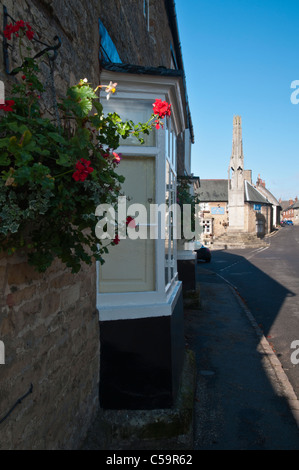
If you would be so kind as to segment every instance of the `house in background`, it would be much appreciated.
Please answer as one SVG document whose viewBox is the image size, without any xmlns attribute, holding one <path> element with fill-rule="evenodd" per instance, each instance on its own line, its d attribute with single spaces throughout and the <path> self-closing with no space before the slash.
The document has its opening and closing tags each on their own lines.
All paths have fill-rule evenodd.
<svg viewBox="0 0 299 470">
<path fill-rule="evenodd" d="M 164 228 L 165 218 L 150 219 L 142 229 L 146 235 L 143 239 L 125 239 L 111 249 L 104 265 L 98 267 L 97 292 L 97 307 L 99 312 L 101 356 L 100 381 L 100 403 L 103 408 L 118 409 L 136 409 L 169 407 L 173 405 L 179 386 L 184 361 L 185 347 L 183 323 L 182 283 L 178 277 L 178 245 L 174 236 L 177 219 L 166 213 L 167 224 Z M 152 112 L 152 105 L 157 98 L 171 103 L 172 115 L 166 118 L 164 127 L 154 131 L 146 137 L 143 146 L 134 138 L 125 139 L 118 150 L 123 155 L 118 170 L 126 179 L 122 188 L 126 196 L 128 215 L 136 216 L 133 204 L 143 204 L 149 217 L 152 205 L 176 203 L 176 182 L 179 175 L 190 176 L 191 158 L 191 145 L 194 139 L 178 32 L 174 0 L 137 2 L 133 10 L 130 2 L 108 0 L 101 2 L 100 28 L 101 40 L 101 83 L 117 82 L 117 93 L 108 101 L 103 99 L 104 112 L 116 112 L 123 118 L 138 122 L 147 121 Z M 152 231 L 156 231 L 157 237 L 151 239 Z M 165 237 L 158 234 L 165 229 Z"/>
<path fill-rule="evenodd" d="M 280 203 L 282 207 L 281 220 L 288 220 L 292 221 L 295 225 L 299 225 L 299 202 L 297 197 L 296 195 L 295 200 L 291 199 L 287 201 L 282 201 L 280 198 Z"/>
<path fill-rule="evenodd" d="M 279 202 L 273 195 L 266 187 L 266 185 L 265 181 L 260 178 L 259 174 L 255 185 L 259 192 L 267 198 L 272 204 L 272 228 L 276 228 L 280 225 L 280 221 L 281 213 L 282 208 Z"/>
<path fill-rule="evenodd" d="M 299 202 L 298 200 L 294 203 L 293 207 L 294 213 L 294 217 L 293 221 L 294 225 L 299 225 Z"/>
<path fill-rule="evenodd" d="M 225 179 L 201 179 L 200 183 L 200 187 L 198 191 L 199 200 L 200 200 L 199 206 L 203 229 L 202 234 L 202 242 L 207 245 L 210 245 L 214 239 L 227 232 L 228 220 L 228 181 Z"/>
</svg>

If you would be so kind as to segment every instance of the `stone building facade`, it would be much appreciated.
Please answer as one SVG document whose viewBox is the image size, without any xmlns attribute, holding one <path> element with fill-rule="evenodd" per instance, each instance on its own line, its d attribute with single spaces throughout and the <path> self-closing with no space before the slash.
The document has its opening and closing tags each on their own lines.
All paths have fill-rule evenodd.
<svg viewBox="0 0 299 470">
<path fill-rule="evenodd" d="M 222 180 L 218 179 L 212 180 L 201 179 L 199 188 L 197 192 L 199 197 L 200 202 L 199 205 L 200 215 L 202 219 L 203 230 L 202 235 L 202 242 L 207 245 L 210 245 L 214 239 L 225 233 L 226 233 L 228 225 L 228 181 L 224 179 Z"/>
<path fill-rule="evenodd" d="M 58 262 L 52 265 L 44 275 L 38 274 L 26 262 L 25 254 L 19 253 L 9 257 L 2 253 L 0 261 L 0 340 L 5 344 L 5 364 L 1 365 L 0 386 L 0 449 L 77 449 L 84 437 L 98 407 L 99 361 L 99 329 L 95 295 L 96 266 L 82 267 L 82 271 L 76 276 Z M 100 70 L 98 57 L 99 47 L 98 23 L 95 14 L 98 2 L 25 1 L 16 2 L 8 0 L 0 2 L 1 18 L 4 5 L 9 15 L 7 22 L 22 20 L 29 22 L 40 41 L 50 45 L 58 44 L 53 38 L 58 35 L 62 41 L 53 70 L 56 99 L 65 93 L 68 86 L 75 84 L 81 78 L 88 77 L 92 83 L 98 84 Z M 42 74 L 41 79 L 47 89 L 41 97 L 45 112 L 55 117 L 55 104 L 50 63 L 47 57 L 43 56 L 40 63 Z M 5 95 L 7 99 L 13 83 L 19 78 L 6 73 L 21 65 L 16 47 L 8 49 L 8 61 L 5 65 L 2 46 L 0 52 L 0 79 L 5 83 Z M 33 40 L 31 55 L 35 55 L 46 47 Z M 10 412 L 15 403 L 30 390 L 29 394 Z"/>
<path fill-rule="evenodd" d="M 16 253 L 11 258 L 2 253 L 0 260 L 0 340 L 5 346 L 5 365 L 0 364 L 0 449 L 77 449 L 82 441 L 99 405 L 100 357 L 99 330 L 99 318 L 96 309 L 96 264 L 83 268 L 76 276 L 56 262 L 42 275 L 37 274 L 26 262 L 25 253 Z M 47 55 L 42 56 L 40 64 L 43 82 L 46 86 L 46 91 L 41 97 L 45 112 L 57 118 L 56 100 L 63 96 L 67 88 L 85 77 L 95 86 L 101 82 L 102 60 L 102 39 L 99 27 L 99 20 L 104 26 L 117 49 L 123 63 L 177 70 L 183 69 L 174 17 L 174 1 L 115 0 L 87 1 L 36 0 L 4 1 L 0 0 L 0 10 L 5 6 L 9 15 L 8 22 L 21 19 L 29 22 L 36 33 L 36 38 L 49 45 L 58 45 L 57 35 L 61 42 L 53 68 Z M 5 83 L 5 93 L 7 97 L 16 78 L 7 73 L 20 64 L 16 48 L 8 49 L 9 61 L 5 63 L 1 47 L 0 52 L 0 79 Z M 188 103 L 184 94 L 185 119 L 188 123 L 189 133 L 182 133 L 178 138 L 178 164 L 184 172 L 184 152 L 192 134 Z M 39 53 L 45 46 L 33 40 L 32 55 Z M 178 73 L 178 77 L 184 89 L 184 73 Z"/>
</svg>

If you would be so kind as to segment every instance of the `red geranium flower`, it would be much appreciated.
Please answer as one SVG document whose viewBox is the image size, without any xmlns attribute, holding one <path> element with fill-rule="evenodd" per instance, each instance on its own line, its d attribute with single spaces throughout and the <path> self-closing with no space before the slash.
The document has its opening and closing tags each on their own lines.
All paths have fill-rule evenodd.
<svg viewBox="0 0 299 470">
<path fill-rule="evenodd" d="M 155 119 L 155 125 L 156 129 L 160 129 L 160 126 L 163 130 L 163 123 L 159 120 L 161 119 L 157 119 L 156 121 Z"/>
<path fill-rule="evenodd" d="M 76 164 L 76 170 L 72 175 L 75 181 L 85 181 L 89 174 L 93 172 L 94 170 L 90 165 L 91 162 L 81 158 Z"/>
<path fill-rule="evenodd" d="M 26 32 L 25 33 L 28 39 L 32 40 L 34 35 L 34 31 L 32 31 L 32 28 L 29 23 L 26 23 L 22 20 L 18 20 L 15 24 L 9 23 L 4 30 L 3 34 L 8 40 L 12 40 L 11 39 L 12 34 L 15 34 L 18 38 L 19 36 L 19 30 L 21 29 Z"/>
<path fill-rule="evenodd" d="M 153 102 L 153 112 L 154 114 L 160 116 L 158 117 L 162 119 L 166 116 L 170 116 L 171 114 L 171 104 L 170 104 L 165 101 L 160 100 L 162 99 L 156 99 L 154 104 Z"/>
<path fill-rule="evenodd" d="M 113 243 L 116 245 L 118 245 L 120 241 L 120 239 L 118 235 L 117 234 L 113 240 Z"/>
<path fill-rule="evenodd" d="M 130 227 L 130 228 L 134 228 L 136 227 L 136 223 L 133 217 L 129 216 L 126 219 L 126 225 Z"/>
<path fill-rule="evenodd" d="M 15 105 L 15 101 L 13 100 L 5 100 L 5 104 L 1 104 L 0 107 L 0 109 L 4 110 L 6 112 L 10 112 L 14 111 L 13 109 L 14 103 Z"/>
<path fill-rule="evenodd" d="M 31 30 L 27 30 L 25 34 L 26 34 L 27 38 L 30 40 L 32 40 L 34 36 L 34 32 Z"/>
</svg>

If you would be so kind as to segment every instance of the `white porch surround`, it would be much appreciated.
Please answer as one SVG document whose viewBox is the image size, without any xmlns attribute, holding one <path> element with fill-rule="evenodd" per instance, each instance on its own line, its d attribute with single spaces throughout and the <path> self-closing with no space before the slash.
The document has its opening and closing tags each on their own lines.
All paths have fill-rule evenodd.
<svg viewBox="0 0 299 470">
<path fill-rule="evenodd" d="M 158 238 L 154 243 L 154 259 L 153 268 L 155 272 L 155 290 L 140 292 L 134 290 L 132 284 L 127 292 L 102 292 L 100 288 L 101 270 L 105 271 L 105 264 L 97 266 L 98 281 L 97 298 L 97 306 L 99 313 L 99 318 L 101 322 L 116 320 L 134 319 L 150 317 L 171 316 L 181 291 L 181 283 L 178 279 L 177 268 L 176 241 L 174 241 L 173 277 L 165 286 L 165 240 Z M 151 105 L 158 98 L 171 103 L 173 129 L 176 136 L 185 130 L 186 115 L 185 111 L 183 78 L 179 75 L 175 76 L 125 73 L 103 70 L 101 76 L 101 82 L 105 84 L 111 81 L 117 82 L 117 92 L 107 101 L 103 99 L 104 112 L 116 112 L 123 115 L 117 110 L 122 108 L 121 104 L 130 100 L 131 104 L 130 109 L 126 109 L 126 118 L 131 119 L 136 123 L 134 115 L 134 103 L 149 103 L 148 119 L 152 111 Z M 166 184 L 166 131 L 165 127 L 154 131 L 155 137 L 153 145 L 122 145 L 116 151 L 122 154 L 124 165 L 126 156 L 131 157 L 150 157 L 155 159 L 155 198 L 152 202 L 158 205 L 165 204 Z M 109 254 L 106 259 L 106 263 L 109 263 Z M 119 244 L 116 248 L 121 247 L 122 239 Z M 121 174 L 121 161 L 119 169 Z M 130 271 L 130 266 L 126 267 Z"/>
</svg>

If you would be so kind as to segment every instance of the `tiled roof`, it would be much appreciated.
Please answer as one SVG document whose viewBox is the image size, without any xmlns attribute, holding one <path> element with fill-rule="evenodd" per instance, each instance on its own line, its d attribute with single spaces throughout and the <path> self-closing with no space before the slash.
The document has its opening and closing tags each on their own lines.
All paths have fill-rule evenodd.
<svg viewBox="0 0 299 470">
<path fill-rule="evenodd" d="M 201 202 L 217 201 L 222 202 L 228 201 L 228 179 L 200 179 L 200 187 L 198 191 L 199 198 Z"/>
<path fill-rule="evenodd" d="M 197 193 L 198 193 L 200 202 L 228 202 L 228 179 L 200 179 L 200 187 Z M 251 184 L 245 180 L 244 185 L 244 198 L 245 202 L 265 204 L 273 204 L 273 202 L 269 200 Z"/>
<path fill-rule="evenodd" d="M 299 207 L 299 201 L 295 201 L 294 203 L 290 205 L 290 204 L 283 209 L 285 211 L 292 209 L 298 209 Z"/>
<path fill-rule="evenodd" d="M 279 202 L 269 190 L 263 186 L 259 185 L 257 185 L 256 188 L 259 192 L 269 200 L 273 205 L 280 206 L 280 204 Z"/>
<path fill-rule="evenodd" d="M 267 204 L 271 204 L 269 200 L 265 197 L 254 187 L 247 181 L 245 181 L 245 202 L 250 202 Z"/>
<path fill-rule="evenodd" d="M 283 211 L 285 211 L 290 205 L 290 204 L 289 200 L 282 200 L 284 201 L 280 201 L 280 205 Z"/>
</svg>

